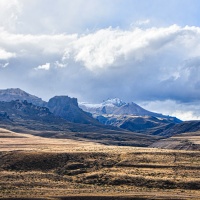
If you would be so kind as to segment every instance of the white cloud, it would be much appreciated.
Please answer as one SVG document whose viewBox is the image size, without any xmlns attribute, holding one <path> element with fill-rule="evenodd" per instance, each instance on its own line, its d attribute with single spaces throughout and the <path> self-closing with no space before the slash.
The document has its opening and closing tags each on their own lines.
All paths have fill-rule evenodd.
<svg viewBox="0 0 200 200">
<path fill-rule="evenodd" d="M 164 53 L 173 52 L 177 54 L 177 56 L 188 57 L 200 56 L 200 38 L 200 27 L 181 27 L 174 25 L 169 27 L 163 28 L 152 28 L 144 30 L 137 28 L 133 30 L 127 31 L 116 29 L 109 28 L 100 30 L 96 32 L 81 36 L 70 43 L 67 47 L 64 57 L 74 59 L 74 61 L 83 63 L 84 66 L 91 70 L 94 70 L 102 68 L 112 67 L 128 61 L 134 62 L 135 61 L 143 61 L 146 57 L 150 56 L 154 56 L 158 54 Z"/>
<path fill-rule="evenodd" d="M 30 87 L 33 88 L 34 83 L 41 84 L 45 89 L 47 80 L 52 80 L 48 87 L 49 92 L 61 90 L 67 94 L 82 98 L 82 100 L 95 101 L 118 96 L 128 101 L 151 101 L 171 99 L 175 102 L 179 101 L 184 103 L 197 101 L 200 97 L 200 27 L 182 27 L 175 25 L 167 27 L 143 29 L 137 28 L 131 30 L 127 30 L 108 28 L 84 34 L 53 34 L 49 35 L 45 34 L 18 34 L 9 32 L 3 29 L 0 32 L 0 59 L 10 63 L 7 70 L 2 70 L 0 77 L 2 83 L 7 73 L 12 74 L 13 85 L 20 83 L 29 82 Z M 186 110 L 182 107 L 175 108 L 168 114 L 181 116 L 185 115 L 184 119 L 188 118 L 197 119 L 200 112 L 196 107 L 190 107 Z M 40 70 L 48 71 L 48 73 L 37 73 Z M 24 79 L 21 75 L 23 71 Z M 160 110 L 163 110 L 161 105 Z"/>
<path fill-rule="evenodd" d="M 39 54 L 37 55 L 46 54 L 50 54 L 48 55 L 57 54 L 63 54 L 64 50 L 68 44 L 74 40 L 77 36 L 76 34 L 70 35 L 63 34 L 47 35 L 40 35 L 20 34 L 16 34 L 8 32 L 1 28 L 0 31 L 0 48 L 2 48 L 14 51 L 19 56 L 29 55 L 30 56 L 34 54 Z"/>
<path fill-rule="evenodd" d="M 7 60 L 11 58 L 16 56 L 15 53 L 12 53 L 0 48 L 0 60 Z"/>
<path fill-rule="evenodd" d="M 168 57 L 170 53 L 175 55 L 180 61 L 190 58 L 200 56 L 200 27 L 180 27 L 176 25 L 164 28 L 152 28 L 143 30 L 138 28 L 128 31 L 110 28 L 99 30 L 95 32 L 82 35 L 73 34 L 69 35 L 65 34 L 43 35 L 17 34 L 7 32 L 2 28 L 0 32 L 0 50 L 3 51 L 2 55 L 9 58 L 17 55 L 17 57 L 34 56 L 39 57 L 41 54 L 47 56 L 59 56 L 63 58 L 59 60 L 57 59 L 52 62 L 62 63 L 63 66 L 71 60 L 72 61 L 80 63 L 88 69 L 92 71 L 122 66 L 124 67 L 128 63 L 133 65 L 137 62 L 142 62 L 148 57 Z M 172 70 L 172 72 L 177 78 L 178 74 L 177 70 Z"/>
<path fill-rule="evenodd" d="M 166 115 L 175 116 L 180 119 L 184 121 L 189 120 L 200 120 L 200 110 L 199 103 L 198 101 L 194 102 L 182 103 L 171 100 L 167 100 L 163 101 L 155 100 L 157 101 L 153 101 L 145 102 L 141 103 L 142 106 L 147 109 L 155 112 L 159 112 Z"/>
<path fill-rule="evenodd" d="M 3 63 L 5 64 L 1 63 L 0 62 L 0 67 L 5 68 L 10 64 L 8 63 Z"/>
<path fill-rule="evenodd" d="M 18 18 L 22 10 L 22 4 L 17 0 L 1 0 L 0 3 L 0 26 L 1 26 L 8 30 L 13 31 L 15 30 Z"/>
<path fill-rule="evenodd" d="M 134 23 L 134 26 L 137 26 L 146 25 L 150 23 L 150 20 L 148 19 L 144 20 L 139 20 Z"/>
<path fill-rule="evenodd" d="M 175 112 L 170 113 L 174 116 L 175 116 L 180 119 L 184 121 L 193 120 L 200 120 L 200 113 L 198 114 L 196 114 L 192 111 L 187 111 L 179 110 Z"/>
<path fill-rule="evenodd" d="M 192 104 L 200 99 L 200 27 L 185 26 L 185 24 L 199 25 L 198 19 L 184 13 L 198 13 L 198 6 L 199 2 L 195 0 L 195 6 L 191 7 L 189 0 L 187 3 L 180 0 L 169 3 L 162 1 L 155 3 L 143 1 L 139 1 L 135 5 L 135 1 L 113 0 L 72 0 L 60 0 L 56 1 L 50 0 L 0 0 L 0 83 L 1 87 L 18 87 L 27 88 L 31 91 L 39 92 L 44 98 L 47 92 L 49 97 L 60 93 L 82 98 L 82 100 L 95 101 L 118 96 L 127 101 L 148 101 L 153 102 L 159 100 L 163 102 L 170 98 L 174 103 L 164 109 L 165 104 L 161 103 L 157 110 L 171 115 L 175 114 L 184 118 L 198 119 L 199 114 L 198 103 L 193 108 Z M 48 80 L 52 80 L 49 84 L 45 84 Z M 169 26 L 173 23 L 181 24 Z M 182 102 L 182 106 L 175 102 Z M 10 81 L 6 81 L 9 75 Z M 175 9 L 178 5 L 180 10 Z"/>
<path fill-rule="evenodd" d="M 47 63 L 43 65 L 39 65 L 39 66 L 33 69 L 37 70 L 49 70 L 50 68 L 50 63 Z"/>
<path fill-rule="evenodd" d="M 56 61 L 54 64 L 56 68 L 64 68 L 68 65 L 63 63 L 63 62 Z"/>
<path fill-rule="evenodd" d="M 2 26 L 7 30 L 17 33 L 36 34 L 47 34 L 69 32 L 71 33 L 76 32 L 84 31 L 88 28 L 94 29 L 96 27 L 96 23 L 100 23 L 103 19 L 111 17 L 116 19 L 115 14 L 117 7 L 115 2 L 113 5 L 113 2 L 105 0 L 86 0 L 60 0 L 56 1 L 50 0 L 10 0 L 0 0 L 0 26 Z"/>
</svg>

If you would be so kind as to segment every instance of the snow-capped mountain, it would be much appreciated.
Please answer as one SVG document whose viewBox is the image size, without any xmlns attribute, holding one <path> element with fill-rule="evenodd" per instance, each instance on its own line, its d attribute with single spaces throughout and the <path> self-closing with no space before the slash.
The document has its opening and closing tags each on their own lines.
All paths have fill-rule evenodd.
<svg viewBox="0 0 200 200">
<path fill-rule="evenodd" d="M 79 107 L 83 109 L 84 111 L 89 112 L 93 114 L 113 114 L 113 112 L 119 108 L 124 105 L 126 105 L 127 104 L 118 98 L 113 98 L 115 99 L 109 99 L 98 104 L 94 104 L 82 102 L 79 103 Z"/>
<path fill-rule="evenodd" d="M 151 128 L 159 127 L 163 127 L 181 122 L 182 121 L 176 118 L 177 117 L 166 116 L 161 114 L 148 111 L 136 104 L 132 102 L 131 103 L 127 103 L 117 98 L 113 99 L 109 99 L 99 104 L 81 103 L 79 103 L 79 107 L 83 109 L 85 111 L 92 113 L 93 117 L 97 119 L 100 122 L 106 125 L 111 125 L 126 129 L 133 131 L 140 131 L 145 130 Z M 157 130 L 154 131 L 157 132 Z"/>
<path fill-rule="evenodd" d="M 129 115 L 142 116 L 146 116 L 163 117 L 168 117 L 170 116 L 165 116 L 161 114 L 148 111 L 149 110 L 146 110 L 135 103 L 133 102 L 127 103 L 123 101 L 118 98 L 113 98 L 115 99 L 109 99 L 98 104 L 93 104 L 80 102 L 79 105 L 79 107 L 86 111 L 91 113 L 94 115 L 108 114 L 119 115 Z"/>
<path fill-rule="evenodd" d="M 115 106 L 120 107 L 126 104 L 126 103 L 121 100 L 122 99 L 116 98 L 112 98 L 114 99 L 108 99 L 105 101 L 103 101 L 102 105 L 107 106 L 111 105 L 109 106 Z"/>
</svg>

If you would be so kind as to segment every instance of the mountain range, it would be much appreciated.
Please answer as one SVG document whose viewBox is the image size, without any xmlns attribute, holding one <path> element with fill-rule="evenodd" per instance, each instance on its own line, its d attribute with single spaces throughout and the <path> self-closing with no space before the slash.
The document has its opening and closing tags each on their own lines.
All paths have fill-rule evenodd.
<svg viewBox="0 0 200 200">
<path fill-rule="evenodd" d="M 44 137 L 64 138 L 80 140 L 90 140 L 101 143 L 106 144 L 120 145 L 141 146 L 147 146 L 160 139 L 160 137 L 150 136 L 144 135 L 139 133 L 135 133 L 116 127 L 112 126 L 104 125 L 95 120 L 90 114 L 85 112 L 78 107 L 77 99 L 64 96 L 59 96 L 51 98 L 49 102 L 45 102 L 46 107 L 42 107 L 28 102 L 27 97 L 32 96 L 16 88 L 15 97 L 19 91 L 19 100 L 12 100 L 13 90 L 15 89 L 11 89 L 12 94 L 9 99 L 9 90 L 6 90 L 6 93 L 4 101 L 0 101 L 0 127 L 8 129 L 13 131 L 32 134 L 37 135 Z M 78 122 L 83 119 L 83 123 L 75 123 L 74 120 L 79 120 Z M 49 110 L 48 105 L 50 108 Z"/>
<path fill-rule="evenodd" d="M 37 106 L 44 107 L 48 108 L 54 115 L 59 116 L 71 122 L 87 124 L 98 124 L 98 121 L 93 118 L 89 113 L 85 112 L 81 109 L 78 106 L 77 99 L 75 98 L 71 98 L 67 96 L 56 96 L 52 98 L 47 102 L 44 101 L 40 98 L 30 94 L 18 88 L 12 88 L 10 89 L 0 90 L 0 101 L 8 102 L 16 100 L 22 101 L 26 101 L 33 104 Z"/>
<path fill-rule="evenodd" d="M 0 90 L 0 127 L 15 131 L 27 133 L 44 137 L 65 138 L 80 140 L 90 140 L 106 144 L 136 146 L 148 146 L 165 148 L 165 145 L 160 144 L 167 144 L 173 140 L 176 135 L 191 132 L 195 132 L 200 130 L 200 121 L 193 121 L 183 122 L 175 117 L 168 116 L 148 111 L 133 102 L 127 103 L 117 98 L 113 99 L 109 99 L 100 104 L 78 103 L 77 99 L 66 96 L 56 96 L 52 98 L 47 102 L 33 95 L 29 94 L 19 88 L 13 89 Z M 165 138 L 170 138 L 166 142 Z M 186 134 L 188 139 L 188 134 Z"/>
<path fill-rule="evenodd" d="M 92 113 L 94 118 L 98 120 L 101 123 L 106 125 L 110 125 L 129 130 L 130 131 L 145 132 L 145 133 L 151 129 L 152 134 L 157 134 L 159 133 L 158 129 L 164 129 L 176 124 L 181 123 L 181 120 L 180 120 L 175 117 L 168 116 L 146 110 L 133 102 L 127 103 L 117 98 L 113 99 L 109 99 L 99 104 L 79 103 L 80 108 L 81 108 L 86 111 Z M 155 129 L 156 126 L 158 128 L 156 129 Z"/>
</svg>

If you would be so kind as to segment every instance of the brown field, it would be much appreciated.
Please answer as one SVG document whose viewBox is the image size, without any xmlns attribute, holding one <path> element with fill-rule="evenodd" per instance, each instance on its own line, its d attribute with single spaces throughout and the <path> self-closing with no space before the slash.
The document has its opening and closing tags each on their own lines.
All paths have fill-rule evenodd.
<svg viewBox="0 0 200 200">
<path fill-rule="evenodd" d="M 4 129 L 0 129 L 0 199 L 36 199 L 79 200 L 79 199 L 104 200 L 147 199 L 200 199 L 200 151 L 168 150 L 152 148 L 120 147 L 116 146 L 108 146 L 86 141 L 78 141 L 66 139 L 53 139 L 43 138 L 26 134 L 15 133 Z"/>
</svg>

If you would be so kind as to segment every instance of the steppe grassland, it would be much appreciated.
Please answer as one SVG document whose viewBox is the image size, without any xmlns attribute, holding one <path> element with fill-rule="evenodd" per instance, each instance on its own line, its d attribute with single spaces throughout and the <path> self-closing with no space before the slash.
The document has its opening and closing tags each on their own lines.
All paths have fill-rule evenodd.
<svg viewBox="0 0 200 200">
<path fill-rule="evenodd" d="M 93 195 L 100 196 L 130 196 L 140 198 L 153 199 L 196 199 L 200 198 L 200 194 L 199 190 L 200 184 L 200 152 L 190 151 L 160 150 L 161 149 L 109 146 L 103 145 L 92 142 L 63 139 L 57 139 L 43 138 L 26 134 L 21 134 L 5 130 L 0 128 L 0 135 L 1 139 L 0 146 L 1 153 L 0 174 L 0 192 L 1 198 L 10 197 L 36 197 L 49 198 L 74 195 L 89 196 Z"/>
</svg>

